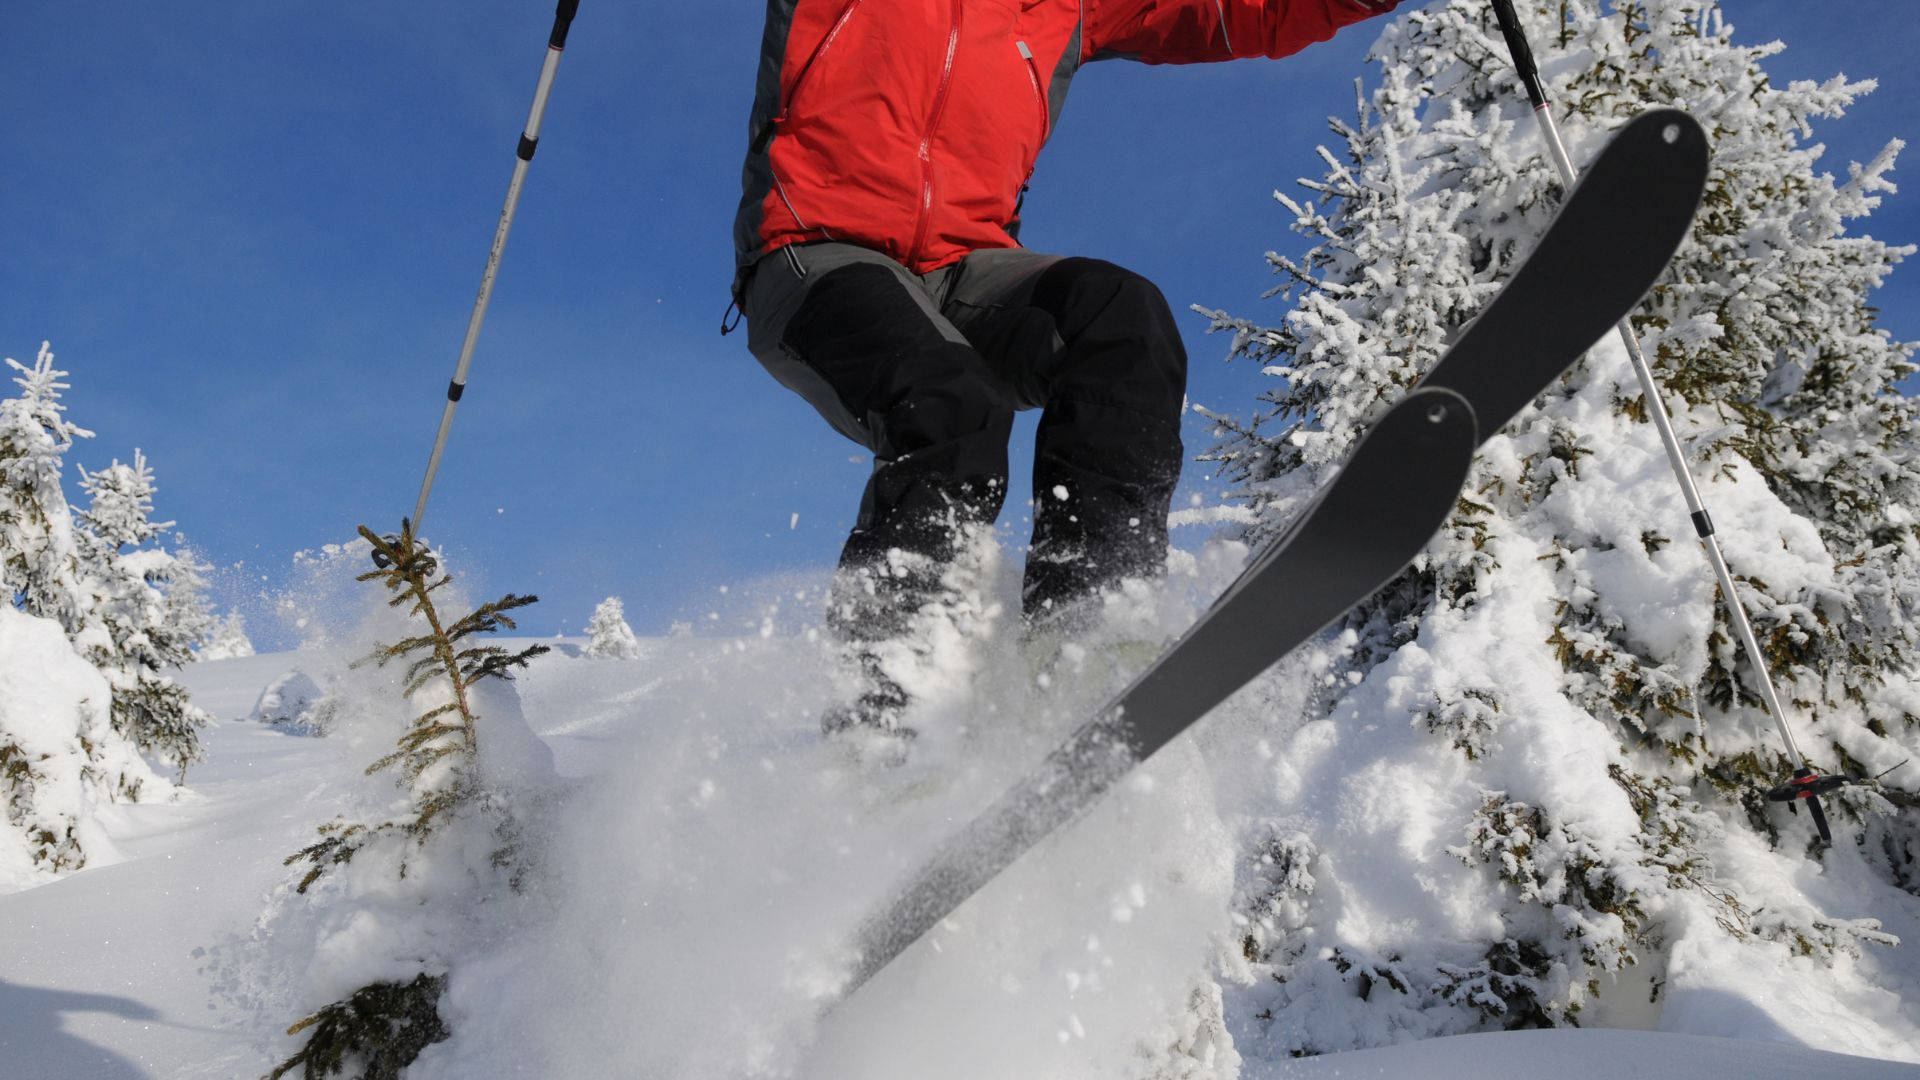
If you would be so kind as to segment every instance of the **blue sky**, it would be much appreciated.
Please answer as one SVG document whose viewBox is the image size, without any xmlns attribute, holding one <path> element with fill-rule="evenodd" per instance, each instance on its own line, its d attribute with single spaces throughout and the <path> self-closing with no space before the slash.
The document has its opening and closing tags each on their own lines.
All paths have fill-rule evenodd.
<svg viewBox="0 0 1920 1080">
<path fill-rule="evenodd" d="M 73 375 L 72 416 L 100 434 L 72 456 L 92 468 L 144 448 L 160 477 L 159 507 L 214 561 L 246 568 L 223 581 L 229 601 L 278 584 L 292 551 L 346 538 L 360 521 L 390 529 L 410 509 L 496 217 L 553 13 L 551 3 L 161 5 L 121 2 L 8 5 L 0 13 L 0 145 L 9 148 L 0 189 L 0 352 L 27 361 L 45 337 Z M 863 456 L 759 370 L 739 336 L 718 337 L 762 6 L 749 0 L 637 5 L 585 0 L 565 59 L 427 529 L 484 591 L 536 591 L 527 629 L 577 631 L 600 596 L 619 593 L 642 634 L 706 612 L 720 587 L 774 571 L 829 565 L 849 524 L 866 470 Z M 1269 192 L 1316 173 L 1328 114 L 1349 115 L 1372 29 L 1364 26 L 1289 60 L 1167 69 L 1106 62 L 1083 70 L 1028 198 L 1024 239 L 1034 248 L 1110 258 L 1156 279 L 1178 310 L 1193 302 L 1277 319 L 1262 253 L 1299 248 Z M 1724 0 L 1740 41 L 1785 40 L 1790 50 L 1768 66 L 1774 78 L 1875 77 L 1882 89 L 1818 131 L 1832 172 L 1920 131 L 1913 19 L 1908 0 L 1819 4 Z M 1266 380 L 1189 318 L 1193 400 L 1244 413 Z M 1885 328 L 1920 339 L 1920 270 L 1908 268 L 1879 293 Z M 1890 198 L 1866 231 L 1897 243 L 1920 240 L 1920 196 Z M 1210 491 L 1199 466 L 1188 467 L 1188 491 Z M 1197 422 L 1186 432 L 1190 451 L 1208 439 Z"/>
</svg>

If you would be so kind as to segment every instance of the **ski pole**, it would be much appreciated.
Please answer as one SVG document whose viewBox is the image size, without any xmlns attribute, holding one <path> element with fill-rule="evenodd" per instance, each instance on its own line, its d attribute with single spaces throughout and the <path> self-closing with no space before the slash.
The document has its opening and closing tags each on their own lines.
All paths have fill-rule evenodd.
<svg viewBox="0 0 1920 1080">
<path fill-rule="evenodd" d="M 1807 765 L 1794 737 L 1759 644 L 1735 588 L 1735 583 L 1720 547 L 1710 515 L 1704 505 L 1662 399 L 1660 389 L 1628 318 L 1621 319 L 1617 328 L 1673 472 L 1679 484 L 1698 537 L 1716 576 L 1726 610 L 1758 679 L 1761 696 L 1777 728 L 1794 769 L 1793 778 L 1769 791 L 1768 798 L 1774 801 L 1805 800 L 1822 841 L 1831 843 L 1831 834 L 1818 796 L 1846 784 L 1845 777 L 1821 776 Z M 1545 144 L 1564 186 L 1570 190 L 1578 178 L 1558 129 L 1530 47 L 1511 0 L 1490 0 L 1514 65 L 1526 91 Z"/>
<path fill-rule="evenodd" d="M 526 175 L 536 150 L 541 122 L 570 27 L 578 7 L 578 0 L 559 0 L 544 62 L 536 87 L 530 114 L 518 144 L 515 165 L 452 380 L 449 385 L 443 412 L 411 520 L 415 536 L 421 527 L 427 502 L 444 450 L 457 406 L 464 392 L 477 342 Z"/>
</svg>

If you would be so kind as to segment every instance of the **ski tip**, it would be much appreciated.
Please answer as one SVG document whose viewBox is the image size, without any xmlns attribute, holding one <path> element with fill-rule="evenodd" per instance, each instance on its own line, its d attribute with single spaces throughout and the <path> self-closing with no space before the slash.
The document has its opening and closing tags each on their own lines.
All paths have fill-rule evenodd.
<svg viewBox="0 0 1920 1080">
<path fill-rule="evenodd" d="M 1710 162 L 1709 137 L 1694 116 L 1675 108 L 1657 108 L 1641 113 L 1615 133 L 1608 152 L 1593 165 L 1595 170 L 1618 168 L 1624 173 L 1602 181 L 1623 192 L 1637 192 L 1635 202 L 1642 207 L 1665 205 L 1677 214 L 1684 209 L 1684 221 L 1690 222 L 1705 189 Z M 1672 198 L 1648 200 L 1644 197 L 1655 187 L 1671 190 Z"/>
<path fill-rule="evenodd" d="M 1657 108 L 1641 113 L 1628 126 L 1648 131 L 1646 138 L 1668 148 L 1670 154 L 1685 155 L 1704 161 L 1708 154 L 1708 140 L 1704 130 L 1696 119 L 1683 110 L 1675 108 Z"/>
<path fill-rule="evenodd" d="M 1376 428 L 1383 428 L 1391 424 L 1400 428 L 1411 445 L 1450 449 L 1454 457 L 1469 458 L 1481 439 L 1475 409 L 1464 395 L 1449 387 L 1434 385 L 1424 385 L 1415 388 L 1376 423 Z"/>
</svg>

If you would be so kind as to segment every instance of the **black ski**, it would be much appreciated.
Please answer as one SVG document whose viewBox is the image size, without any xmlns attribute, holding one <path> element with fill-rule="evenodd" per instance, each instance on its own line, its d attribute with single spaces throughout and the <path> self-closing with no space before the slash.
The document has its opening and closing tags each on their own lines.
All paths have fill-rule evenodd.
<svg viewBox="0 0 1920 1080">
<path fill-rule="evenodd" d="M 840 995 L 851 993 L 1051 831 L 1077 818 L 1122 776 L 1251 680 L 1399 573 L 1430 540 L 1456 504 L 1473 452 L 1639 303 L 1685 238 L 1705 186 L 1707 141 L 1698 124 L 1681 111 L 1655 109 L 1616 132 L 1521 267 L 1416 388 L 1374 423 L 1351 457 L 1289 531 L 1269 544 L 1203 616 L 1144 673 L 1028 776 L 955 836 L 857 932 L 858 961 Z"/>
</svg>

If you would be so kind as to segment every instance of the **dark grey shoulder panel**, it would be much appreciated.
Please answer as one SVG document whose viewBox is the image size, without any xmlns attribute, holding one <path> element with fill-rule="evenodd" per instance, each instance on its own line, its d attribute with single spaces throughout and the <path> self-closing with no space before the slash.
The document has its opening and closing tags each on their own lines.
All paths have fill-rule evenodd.
<svg viewBox="0 0 1920 1080">
<path fill-rule="evenodd" d="M 765 28 L 757 72 L 755 96 L 749 126 L 749 145 L 742 175 L 742 198 L 734 226 L 736 272 L 735 291 L 739 289 L 739 278 L 751 264 L 760 247 L 761 207 L 773 184 L 769 150 L 773 134 L 773 121 L 780 107 L 781 69 L 797 0 L 768 0 Z"/>
<path fill-rule="evenodd" d="M 1048 90 L 1049 114 L 1048 131 L 1055 130 L 1066 98 L 1069 83 L 1079 67 L 1084 23 L 1084 4 L 1067 47 L 1051 77 Z"/>
</svg>

